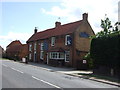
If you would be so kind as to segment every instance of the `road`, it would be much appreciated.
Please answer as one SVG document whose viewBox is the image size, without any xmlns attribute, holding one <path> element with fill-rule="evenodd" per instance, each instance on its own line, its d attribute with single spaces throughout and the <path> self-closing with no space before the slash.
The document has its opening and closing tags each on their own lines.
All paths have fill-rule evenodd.
<svg viewBox="0 0 120 90">
<path fill-rule="evenodd" d="M 2 61 L 2 88 L 55 88 L 57 90 L 64 90 L 64 88 L 97 88 L 95 89 L 102 88 L 117 88 L 119 87 L 107 84 L 94 81 L 90 80 L 77 77 L 66 75 L 61 73 L 46 71 L 48 70 L 41 69 L 41 68 L 30 65 L 25 64 L 12 61 L 6 60 L 0 60 L 1 63 Z"/>
</svg>

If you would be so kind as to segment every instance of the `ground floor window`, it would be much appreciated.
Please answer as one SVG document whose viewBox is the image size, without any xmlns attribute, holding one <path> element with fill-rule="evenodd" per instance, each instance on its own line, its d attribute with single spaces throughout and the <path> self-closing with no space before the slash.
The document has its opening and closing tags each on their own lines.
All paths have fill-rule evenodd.
<svg viewBox="0 0 120 90">
<path fill-rule="evenodd" d="M 70 51 L 65 51 L 65 62 L 69 62 L 70 60 Z"/>
<path fill-rule="evenodd" d="M 44 55 L 44 51 L 41 51 L 40 54 L 40 59 L 43 59 Z"/>
<path fill-rule="evenodd" d="M 65 59 L 65 55 L 64 52 L 50 52 L 50 59 Z"/>
<path fill-rule="evenodd" d="M 31 60 L 31 56 L 32 56 L 30 52 L 29 54 L 29 60 Z"/>
</svg>

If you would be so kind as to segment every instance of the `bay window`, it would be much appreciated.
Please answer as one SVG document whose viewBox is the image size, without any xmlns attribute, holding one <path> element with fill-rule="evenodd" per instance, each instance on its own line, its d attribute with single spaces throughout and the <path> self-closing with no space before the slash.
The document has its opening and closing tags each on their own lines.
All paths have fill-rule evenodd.
<svg viewBox="0 0 120 90">
<path fill-rule="evenodd" d="M 50 55 L 50 59 L 64 59 L 65 56 L 63 52 L 51 52 Z"/>
</svg>

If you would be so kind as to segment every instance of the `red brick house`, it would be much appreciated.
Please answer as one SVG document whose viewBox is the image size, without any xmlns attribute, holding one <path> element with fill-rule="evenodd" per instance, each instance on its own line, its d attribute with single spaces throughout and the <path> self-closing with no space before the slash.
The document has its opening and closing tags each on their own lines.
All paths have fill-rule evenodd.
<svg viewBox="0 0 120 90">
<path fill-rule="evenodd" d="M 27 44 L 23 44 L 18 40 L 16 40 L 12 42 L 6 47 L 6 57 L 10 59 L 18 60 L 22 60 L 22 58 L 24 58 L 28 55 L 28 51 L 27 48 L 28 50 L 28 45 Z"/>
<path fill-rule="evenodd" d="M 0 58 L 4 57 L 4 53 L 5 53 L 4 49 L 0 46 Z"/>
<path fill-rule="evenodd" d="M 86 13 L 83 14 L 83 19 L 79 21 L 74 22 L 62 25 L 61 24 L 60 22 L 56 22 L 54 28 L 48 29 L 41 32 L 37 32 L 37 30 L 35 27 L 35 33 L 28 39 L 27 43 L 29 48 L 28 49 L 29 57 L 29 61 L 39 62 L 43 62 L 54 66 L 67 66 L 80 68 L 80 67 L 82 68 L 83 60 L 84 54 L 85 56 L 88 52 L 90 48 L 90 40 L 89 36 L 95 35 L 88 21 L 88 14 Z"/>
</svg>

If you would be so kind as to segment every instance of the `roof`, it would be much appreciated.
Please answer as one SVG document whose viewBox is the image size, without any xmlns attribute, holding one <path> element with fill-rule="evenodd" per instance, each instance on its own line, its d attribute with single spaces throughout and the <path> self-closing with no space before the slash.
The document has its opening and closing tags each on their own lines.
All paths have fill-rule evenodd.
<svg viewBox="0 0 120 90">
<path fill-rule="evenodd" d="M 9 52 L 19 52 L 21 49 L 23 45 L 22 44 L 19 40 L 14 40 L 16 41 L 12 41 L 7 47 L 6 51 Z"/>
<path fill-rule="evenodd" d="M 7 47 L 9 47 L 17 45 L 22 45 L 22 43 L 18 40 L 14 40 L 16 41 L 12 41 Z"/>
<path fill-rule="evenodd" d="M 38 32 L 34 34 L 29 38 L 27 42 L 36 41 L 36 40 L 45 39 L 53 36 L 64 35 L 72 33 L 77 29 L 82 22 L 82 20 L 78 21 L 66 24 L 57 26 L 57 27 L 45 30 L 41 32 Z"/>
<path fill-rule="evenodd" d="M 9 52 L 20 52 L 20 51 L 22 47 L 22 45 L 14 45 L 16 46 L 12 46 L 5 51 Z"/>
</svg>

